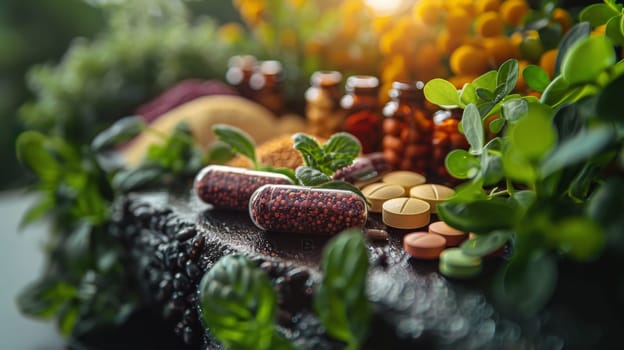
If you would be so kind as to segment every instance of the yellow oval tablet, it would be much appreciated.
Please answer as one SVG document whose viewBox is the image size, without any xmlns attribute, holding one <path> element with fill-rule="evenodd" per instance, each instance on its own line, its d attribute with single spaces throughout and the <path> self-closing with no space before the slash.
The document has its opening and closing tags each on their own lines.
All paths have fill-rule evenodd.
<svg viewBox="0 0 624 350">
<path fill-rule="evenodd" d="M 418 173 L 410 171 L 393 171 L 383 176 L 382 182 L 390 184 L 394 184 L 402 186 L 405 190 L 407 194 L 409 191 L 412 187 L 426 183 L 426 178 L 422 175 Z"/>
<path fill-rule="evenodd" d="M 367 186 L 362 189 L 362 192 L 366 198 L 370 201 L 371 205 L 370 212 L 382 212 L 382 206 L 385 201 L 395 198 L 404 196 L 406 193 L 403 187 L 398 185 L 383 183 L 375 183 Z"/>
<path fill-rule="evenodd" d="M 443 185 L 435 184 L 421 184 L 411 188 L 409 193 L 411 197 L 423 200 L 427 202 L 431 205 L 431 213 L 437 213 L 437 204 L 445 201 L 454 195 L 455 191 L 451 188 Z"/>
<path fill-rule="evenodd" d="M 389 226 L 402 229 L 412 229 L 427 226 L 430 220 L 430 205 L 426 202 L 415 198 L 403 197 L 386 200 L 382 206 L 382 221 Z"/>
</svg>

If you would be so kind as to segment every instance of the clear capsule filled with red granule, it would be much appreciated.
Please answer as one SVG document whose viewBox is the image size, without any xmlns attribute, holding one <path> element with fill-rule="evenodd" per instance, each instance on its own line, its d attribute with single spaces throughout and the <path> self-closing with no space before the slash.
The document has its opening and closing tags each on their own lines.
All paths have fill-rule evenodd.
<svg viewBox="0 0 624 350">
<path fill-rule="evenodd" d="M 249 200 L 254 191 L 260 187 L 267 184 L 292 184 L 292 182 L 287 176 L 280 174 L 268 172 L 250 170 L 241 168 L 217 165 L 211 165 L 202 169 L 195 178 L 194 185 L 194 189 L 198 197 L 204 202 L 218 208 L 240 210 L 247 210 L 249 204 Z"/>
<path fill-rule="evenodd" d="M 249 210 L 250 216 L 255 225 L 262 230 L 280 232 L 324 234 L 335 234 L 349 228 L 361 228 L 365 225 L 367 218 L 367 211 L 366 204 L 363 199 L 351 191 L 313 188 L 289 185 L 266 185 L 257 189 L 253 194 L 249 203 Z"/>
</svg>

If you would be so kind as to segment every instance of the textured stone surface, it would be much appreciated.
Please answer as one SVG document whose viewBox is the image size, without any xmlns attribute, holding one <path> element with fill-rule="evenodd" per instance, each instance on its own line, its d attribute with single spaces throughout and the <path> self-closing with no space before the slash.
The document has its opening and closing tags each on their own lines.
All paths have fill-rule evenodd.
<svg viewBox="0 0 624 350">
<path fill-rule="evenodd" d="M 215 210 L 193 198 L 189 200 L 158 193 L 132 196 L 121 203 L 117 222 L 124 232 L 122 236 L 127 245 L 146 298 L 158 309 L 177 334 L 189 344 L 207 349 L 217 348 L 198 320 L 197 284 L 202 275 L 222 256 L 236 252 L 246 254 L 269 274 L 279 294 L 279 322 L 286 336 L 303 349 L 339 349 L 344 346 L 326 337 L 318 321 L 311 311 L 311 297 L 320 276 L 318 267 L 323 247 L 330 237 L 262 232 L 255 228 L 246 213 Z M 369 247 L 371 262 L 368 291 L 375 313 L 366 349 L 419 347 L 441 349 L 545 349 L 610 348 L 622 325 L 621 304 L 611 308 L 608 299 L 595 301 L 596 307 L 578 307 L 582 302 L 573 289 L 575 274 L 564 274 L 554 303 L 538 316 L 529 320 L 514 321 L 501 315 L 488 297 L 487 288 L 501 260 L 489 260 L 484 263 L 484 273 L 477 279 L 466 281 L 450 280 L 437 273 L 437 262 L 415 260 L 404 253 L 401 247 L 402 236 L 408 231 L 390 230 L 389 242 L 370 242 Z M 385 228 L 378 214 L 371 214 L 366 227 Z M 590 287 L 592 293 L 602 294 L 601 286 Z"/>
</svg>

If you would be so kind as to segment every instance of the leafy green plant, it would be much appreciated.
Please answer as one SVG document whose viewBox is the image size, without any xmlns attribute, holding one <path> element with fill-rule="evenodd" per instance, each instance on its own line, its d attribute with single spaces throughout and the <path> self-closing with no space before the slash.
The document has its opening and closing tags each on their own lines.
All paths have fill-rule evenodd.
<svg viewBox="0 0 624 350">
<path fill-rule="evenodd" d="M 351 184 L 344 181 L 332 180 L 331 175 L 336 171 L 351 164 L 355 158 L 359 155 L 361 148 L 359 141 L 353 136 L 347 133 L 337 133 L 331 136 L 324 145 L 320 146 L 314 138 L 302 133 L 293 135 L 294 146 L 301 154 L 306 165 L 298 167 L 295 172 L 287 168 L 275 168 L 258 162 L 256 158 L 255 145 L 250 136 L 240 129 L 224 124 L 217 124 L 212 128 L 219 140 L 228 145 L 233 152 L 240 154 L 250 160 L 256 170 L 274 172 L 286 175 L 297 184 L 321 188 L 348 190 L 354 192 L 367 201 L 359 189 Z"/>
<path fill-rule="evenodd" d="M 341 233 L 330 241 L 324 249 L 321 267 L 324 274 L 315 294 L 314 303 L 315 310 L 329 335 L 347 343 L 347 349 L 359 349 L 366 339 L 371 315 L 371 309 L 366 294 L 366 282 L 369 263 L 366 244 L 361 230 L 355 229 L 350 229 Z"/>
<path fill-rule="evenodd" d="M 202 278 L 199 289 L 203 320 L 215 337 L 228 349 L 294 349 L 276 330 L 277 296 L 267 275 L 249 260 L 241 255 L 229 255 L 220 259 Z"/>
<path fill-rule="evenodd" d="M 586 21 L 593 27 L 602 25 L 606 25 L 605 30 L 605 34 L 611 39 L 614 44 L 620 45 L 624 45 L 624 6 L 613 0 L 604 0 L 604 4 L 593 4 L 586 7 L 579 15 L 579 19 L 582 21 Z"/>
<path fill-rule="evenodd" d="M 214 336 L 228 349 L 293 349 L 292 345 L 286 341 L 276 328 L 277 296 L 266 274 L 245 257 L 240 255 L 229 255 L 220 259 L 202 278 L 199 289 L 203 320 Z M 360 349 L 366 338 L 371 314 L 370 306 L 366 294 L 366 281 L 369 262 L 365 240 L 361 230 L 350 229 L 340 233 L 328 243 L 324 250 L 321 264 L 324 275 L 314 295 L 314 308 L 328 334 L 337 339 L 347 343 L 347 349 Z"/>
<path fill-rule="evenodd" d="M 163 136 L 163 144 L 152 145 L 142 165 L 134 169 L 125 169 L 117 162 L 110 159 L 110 151 L 146 128 L 140 117 L 129 117 L 120 120 L 97 136 L 92 142 L 90 147 L 78 147 L 59 137 L 45 135 L 36 131 L 28 131 L 21 134 L 16 143 L 17 157 L 38 179 L 35 188 L 42 198 L 23 216 L 23 226 L 46 216 L 52 220 L 52 235 L 47 249 L 48 267 L 41 278 L 23 291 L 18 298 L 18 303 L 23 313 L 31 316 L 45 318 L 56 318 L 62 334 L 77 336 L 98 327 L 121 324 L 141 303 L 135 286 L 121 281 L 132 281 L 121 259 L 125 251 L 119 241 L 110 234 L 111 208 L 115 195 L 156 183 L 161 187 L 191 178 L 202 167 L 204 159 L 194 143 L 187 126 L 179 125 L 170 136 Z"/>
<path fill-rule="evenodd" d="M 549 298 L 555 287 L 558 259 L 567 258 L 583 262 L 596 259 L 605 251 L 605 242 L 618 242 L 619 246 L 606 247 L 623 253 L 620 235 L 613 226 L 619 221 L 615 212 L 623 209 L 621 201 L 604 192 L 604 185 L 618 189 L 622 184 L 622 144 L 624 139 L 622 113 L 617 111 L 618 92 L 624 91 L 622 61 L 617 62 L 611 39 L 601 36 L 589 37 L 588 23 L 581 23 L 571 29 L 559 46 L 561 58 L 556 65 L 557 76 L 551 81 L 539 67 L 529 65 L 522 73 L 529 86 L 543 92 L 540 99 L 512 94 L 519 72 L 516 60 L 506 61 L 498 70 L 486 73 L 465 86 L 459 93 L 446 80 L 434 79 L 425 86 L 425 94 L 429 101 L 441 105 L 455 105 L 464 109 L 460 126 L 470 145 L 470 150 L 454 150 L 446 157 L 446 166 L 453 176 L 467 180 L 458 190 L 454 198 L 438 207 L 438 215 L 451 226 L 477 233 L 477 238 L 467 241 L 462 247 L 465 253 L 480 256 L 488 254 L 508 242 L 513 242 L 513 255 L 502 270 L 495 288 L 496 294 L 503 305 L 523 314 L 531 314 L 540 309 Z M 488 141 L 485 137 L 485 128 L 497 135 Z M 598 214 L 598 206 L 609 214 Z M 619 204 L 618 210 L 607 205 Z"/>
</svg>

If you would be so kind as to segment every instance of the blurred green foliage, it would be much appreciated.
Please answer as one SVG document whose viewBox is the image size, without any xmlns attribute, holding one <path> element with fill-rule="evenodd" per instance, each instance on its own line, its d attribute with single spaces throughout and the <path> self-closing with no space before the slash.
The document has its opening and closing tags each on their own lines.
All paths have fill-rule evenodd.
<svg viewBox="0 0 624 350">
<path fill-rule="evenodd" d="M 14 186 L 20 183 L 21 170 L 15 158 L 15 140 L 21 128 L 16 111 L 21 104 L 33 97 L 26 85 L 24 75 L 33 64 L 47 61 L 52 62 L 57 61 L 75 36 L 91 37 L 103 26 L 104 18 L 100 10 L 92 7 L 80 0 L 62 0 L 48 1 L 26 0 L 2 0 L 0 4 L 0 41 L 2 48 L 2 55 L 0 55 L 0 163 L 3 170 L 0 174 L 0 189 Z"/>
</svg>

